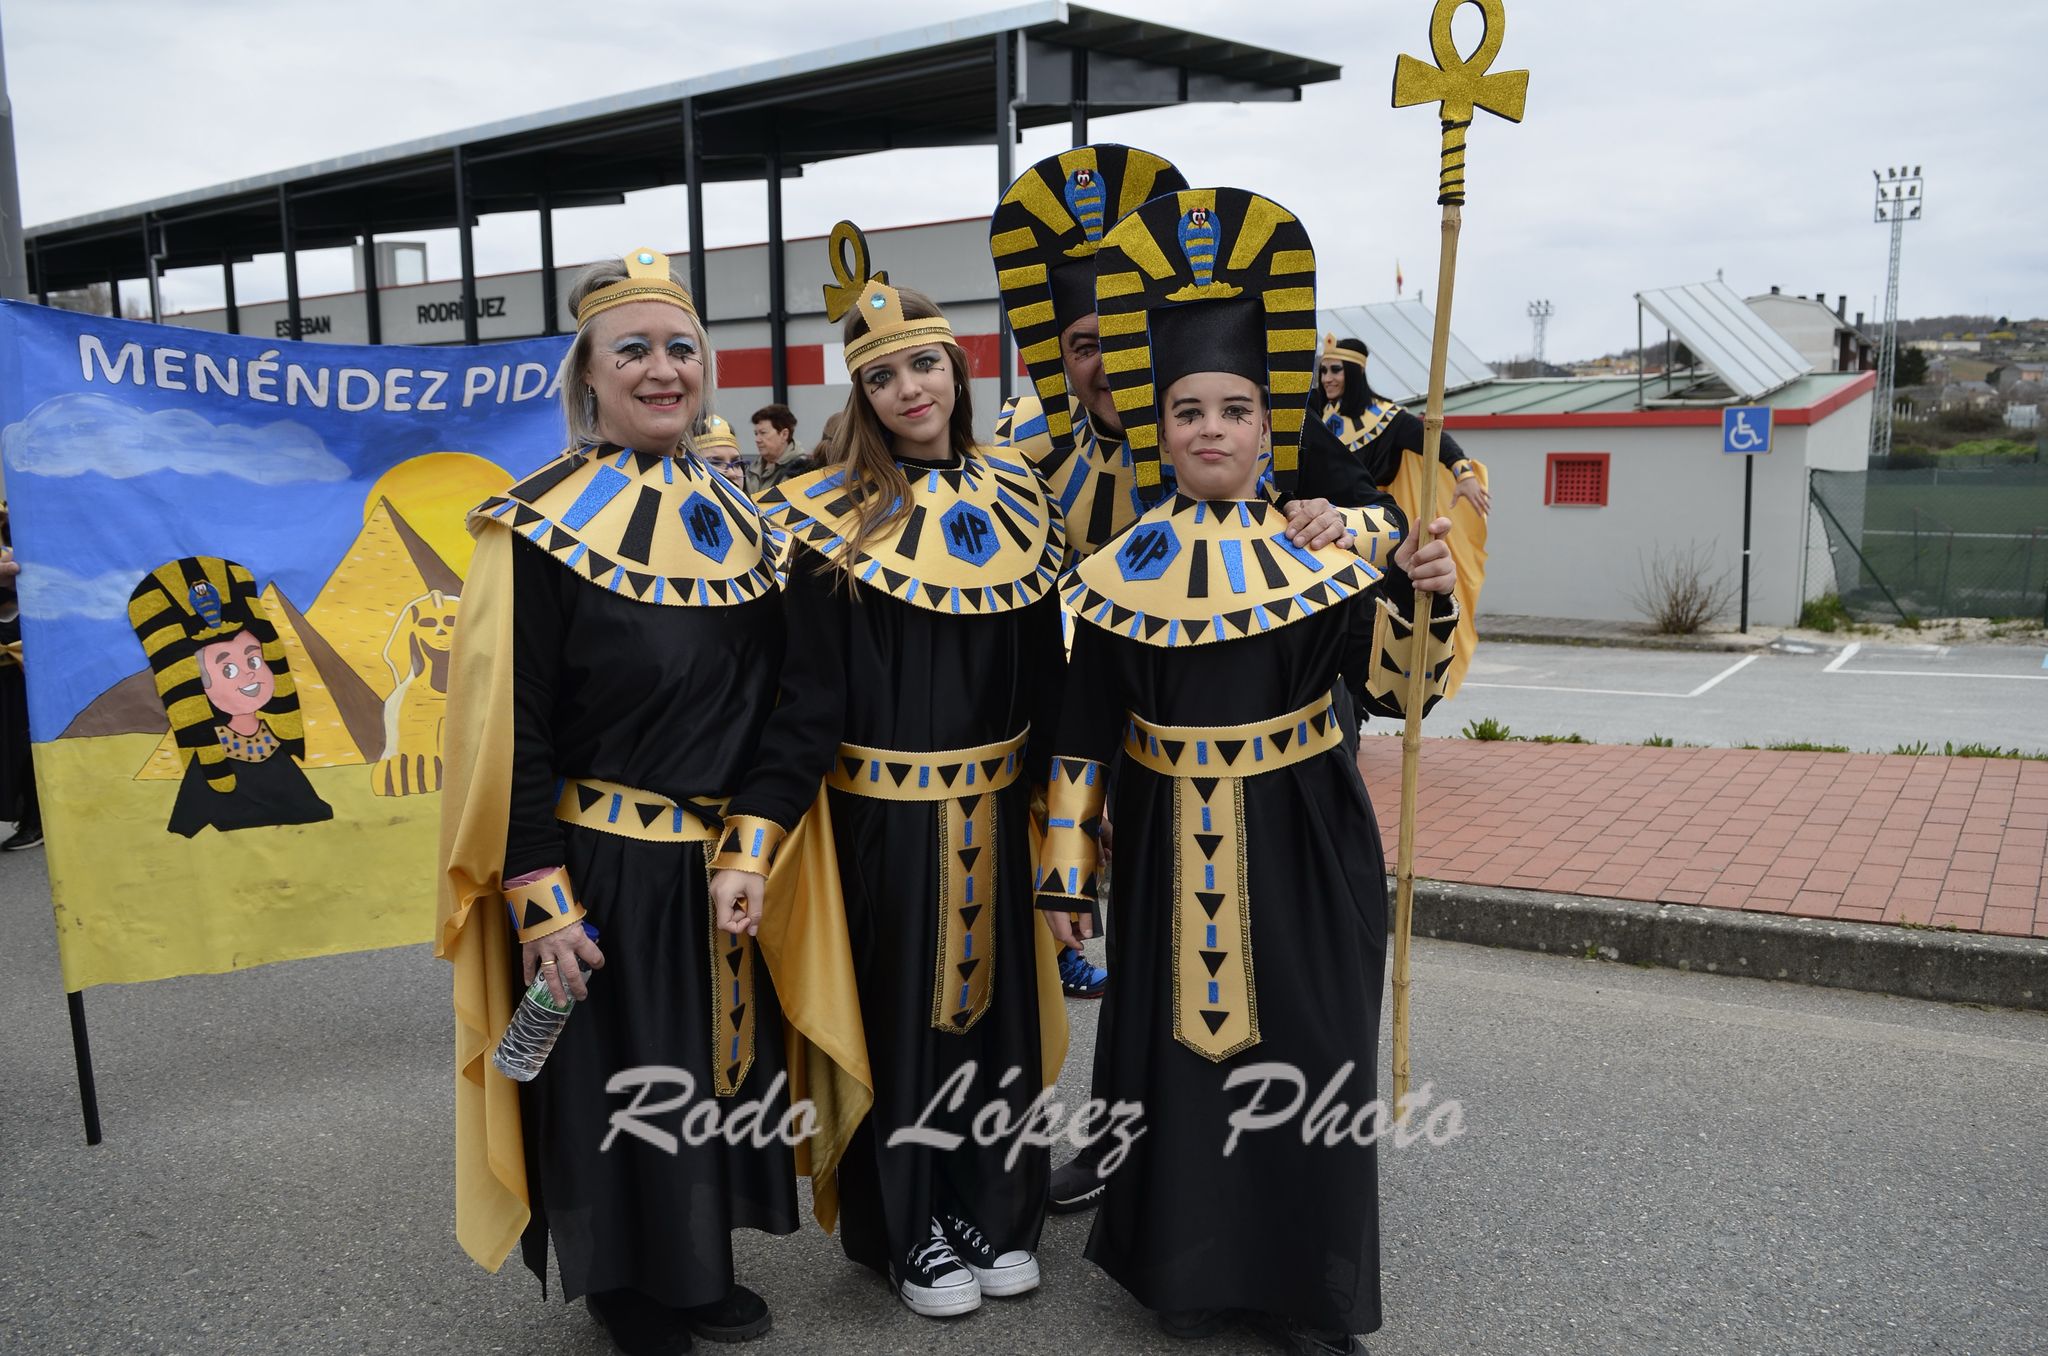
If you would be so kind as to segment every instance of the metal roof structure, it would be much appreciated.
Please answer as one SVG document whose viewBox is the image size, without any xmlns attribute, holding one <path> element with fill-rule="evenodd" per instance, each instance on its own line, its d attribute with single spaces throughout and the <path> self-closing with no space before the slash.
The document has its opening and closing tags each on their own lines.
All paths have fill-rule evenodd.
<svg viewBox="0 0 2048 1356">
<path fill-rule="evenodd" d="M 628 192 L 681 183 L 689 187 L 689 239 L 702 241 L 702 183 L 760 180 L 767 187 L 771 246 L 781 240 L 780 183 L 811 163 L 897 149 L 994 144 L 991 202 L 1013 179 L 1011 157 L 1019 129 L 1071 121 L 1077 145 L 1086 140 L 1087 117 L 1201 102 L 1297 101 L 1304 85 L 1340 78 L 1339 66 L 1056 0 L 1035 0 L 1009 8 L 380 148 L 29 228 L 23 233 L 36 294 L 134 278 L 149 278 L 152 315 L 160 311 L 155 280 L 165 268 L 220 266 L 227 274 L 227 309 L 235 310 L 231 265 L 259 254 L 283 252 L 293 333 L 298 333 L 296 249 L 361 246 L 368 262 L 377 234 L 454 227 L 460 231 L 465 304 L 474 310 L 472 225 L 482 214 L 538 212 L 544 287 L 553 289 L 552 209 L 616 203 Z M 717 298 L 703 296 L 702 251 L 693 249 L 691 264 L 699 308 L 716 314 Z M 779 306 L 766 319 L 779 329 Z"/>
<path fill-rule="evenodd" d="M 1638 304 L 1665 325 L 1707 367 L 1738 397 L 1754 401 L 1814 370 L 1803 356 L 1725 283 L 1713 281 L 1637 293 Z"/>
<path fill-rule="evenodd" d="M 1335 307 L 1318 311 L 1318 324 L 1323 332 L 1365 341 L 1370 358 L 1368 377 L 1376 393 L 1402 403 L 1427 397 L 1434 322 L 1433 311 L 1419 298 L 1407 301 Z M 1446 392 L 1456 391 L 1495 380 L 1496 373 L 1452 333 L 1447 356 Z"/>
<path fill-rule="evenodd" d="M 1446 398 L 1446 417 L 1492 416 L 1631 415 L 1639 413 L 1637 377 L 1503 379 Z M 1760 402 L 1779 410 L 1803 409 L 1829 399 L 1870 374 L 1864 373 L 1808 373 L 1775 390 Z M 1675 399 L 1695 381 L 1685 372 L 1645 377 L 1644 390 L 1650 403 Z M 1664 410 L 1651 413 L 1681 414 L 1685 411 Z M 1706 412 L 1701 416 L 1718 419 L 1718 413 Z"/>
</svg>

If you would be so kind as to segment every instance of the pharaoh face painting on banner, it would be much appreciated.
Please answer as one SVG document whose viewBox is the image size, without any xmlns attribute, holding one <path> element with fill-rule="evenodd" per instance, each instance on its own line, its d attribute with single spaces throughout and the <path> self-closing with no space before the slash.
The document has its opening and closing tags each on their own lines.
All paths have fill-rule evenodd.
<svg viewBox="0 0 2048 1356">
<path fill-rule="evenodd" d="M 471 549 L 464 513 L 560 452 L 562 423 L 554 375 L 567 339 L 445 349 L 276 343 L 7 304 L 0 308 L 0 448 L 18 558 L 31 727 L 67 988 L 231 969 L 276 960 L 425 941 L 431 932 L 448 663 Z"/>
</svg>

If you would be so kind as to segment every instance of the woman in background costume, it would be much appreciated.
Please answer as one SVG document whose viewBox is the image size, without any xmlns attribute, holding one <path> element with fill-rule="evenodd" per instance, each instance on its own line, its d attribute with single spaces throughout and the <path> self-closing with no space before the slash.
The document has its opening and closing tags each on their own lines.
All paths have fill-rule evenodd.
<svg viewBox="0 0 2048 1356">
<path fill-rule="evenodd" d="M 842 1246 L 850 1258 L 887 1275 L 906 1305 L 924 1316 L 948 1317 L 1036 1287 L 1048 1151 L 974 1140 L 972 1118 L 992 1102 L 1019 1119 L 1064 1058 L 1065 1029 L 1049 931 L 1032 914 L 1028 797 L 1044 777 L 1043 731 L 1062 661 L 1056 577 L 1062 546 L 1058 517 L 1040 479 L 1026 464 L 974 443 L 966 359 L 944 317 L 926 297 L 867 275 L 866 243 L 848 222 L 833 232 L 836 284 L 827 289 L 828 313 L 843 317 L 846 366 L 853 383 L 831 465 L 790 478 L 763 494 L 763 512 L 792 538 L 785 598 L 790 637 L 778 705 L 734 814 L 787 825 L 790 805 L 824 781 L 873 1084 L 874 1108 L 841 1162 Z M 735 926 L 761 917 L 761 879 L 738 871 L 713 883 Z M 889 1140 L 921 1119 L 925 1126 L 969 1137 L 952 1150 Z M 770 893 L 769 923 L 784 904 Z"/>
<path fill-rule="evenodd" d="M 458 1236 L 474 1258 L 494 1270 L 517 1241 L 542 1280 L 552 1239 L 566 1298 L 584 1297 L 622 1351 L 681 1351 L 694 1333 L 725 1342 L 756 1336 L 771 1324 L 764 1300 L 734 1280 L 730 1232 L 740 1227 L 787 1235 L 798 1227 L 792 1151 L 784 1141 L 663 1145 L 613 1128 L 609 1117 L 632 1099 L 606 1089 L 615 1074 L 652 1066 L 688 1075 L 687 1104 L 646 1121 L 676 1135 L 684 1115 L 715 1099 L 723 1116 L 759 1102 L 763 1127 L 780 1124 L 790 1104 L 782 1009 L 754 940 L 715 927 L 708 886 L 715 864 L 766 865 L 779 838 L 738 833 L 726 810 L 774 703 L 785 628 L 764 525 L 747 497 L 694 455 L 686 433 L 712 396 L 711 353 L 691 300 L 660 253 L 645 249 L 585 272 L 570 294 L 579 329 L 560 374 L 571 450 L 469 515 L 477 547 L 466 585 L 449 699 L 451 781 L 444 806 L 439 950 L 456 964 Z M 485 1058 L 535 973 L 579 1000 L 538 1078 L 515 1086 Z M 645 1099 L 651 1105 L 684 1093 L 672 1074 Z M 834 992 L 827 975 L 808 998 L 815 1005 Z"/>
<path fill-rule="evenodd" d="M 139 583 L 130 598 L 129 620 L 151 664 L 156 689 L 166 708 L 185 767 L 168 829 L 189 839 L 208 826 L 222 831 L 326 821 L 334 816 L 294 759 L 305 757 L 304 721 L 282 643 L 263 607 L 251 573 L 240 564 L 213 557 L 188 557 L 160 566 Z"/>
<path fill-rule="evenodd" d="M 1165 447 L 1176 463 L 1176 492 L 1069 573 L 1062 587 L 1078 624 L 1058 731 L 1038 892 L 1041 907 L 1088 930 L 1100 855 L 1092 827 L 1106 810 L 1114 820 L 1112 984 L 1102 1020 L 1095 1095 L 1143 1105 L 1145 1133 L 1107 1179 L 1087 1253 L 1178 1336 L 1208 1336 L 1242 1312 L 1296 1353 L 1347 1352 L 1380 1322 L 1376 1167 L 1370 1147 L 1304 1145 L 1297 1126 L 1232 1145 L 1229 1118 L 1252 1094 L 1225 1082 L 1248 1065 L 1275 1061 L 1294 1066 L 1313 1090 L 1343 1076 L 1342 1099 L 1355 1108 L 1372 1099 L 1385 949 L 1384 861 L 1367 793 L 1345 748 L 1336 687 L 1357 682 L 1386 710 L 1397 699 L 1383 678 L 1406 630 L 1410 568 L 1432 588 L 1449 588 L 1448 552 L 1437 542 L 1415 549 L 1390 501 L 1369 508 L 1354 550 L 1297 547 L 1258 486 L 1260 439 L 1270 421 L 1273 467 L 1283 489 L 1294 475 L 1313 355 L 1294 338 L 1313 320 L 1314 259 L 1300 222 L 1275 203 L 1239 189 L 1212 189 L 1159 197 L 1118 223 L 1097 256 L 1106 363 L 1133 447 Z M 1447 663 L 1451 616 L 1434 629 L 1433 663 Z M 1123 766 L 1106 804 L 1107 766 L 1120 754 Z"/>
<path fill-rule="evenodd" d="M 1389 492 L 1411 519 L 1419 507 L 1425 429 L 1421 419 L 1373 391 L 1367 377 L 1368 347 L 1360 339 L 1325 334 L 1317 365 L 1320 421 L 1360 459 L 1374 483 Z M 1478 600 L 1484 578 L 1490 504 L 1486 467 L 1465 454 L 1457 441 L 1446 433 L 1440 437 L 1439 461 L 1449 480 L 1439 485 L 1437 501 L 1455 524 L 1449 541 L 1458 572 L 1457 597 L 1461 616 L 1456 631 L 1456 651 L 1446 695 L 1455 695 L 1476 649 Z"/>
</svg>

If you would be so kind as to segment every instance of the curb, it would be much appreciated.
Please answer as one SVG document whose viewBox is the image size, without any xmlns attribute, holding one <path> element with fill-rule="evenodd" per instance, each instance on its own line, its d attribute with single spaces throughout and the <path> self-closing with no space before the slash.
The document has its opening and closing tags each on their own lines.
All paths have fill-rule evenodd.
<svg viewBox="0 0 2048 1356">
<path fill-rule="evenodd" d="M 1430 938 L 1672 968 L 1934 1000 L 2048 1012 L 2048 940 L 1804 918 L 1680 904 L 1662 904 L 1417 880 L 1414 895 L 1414 932 Z"/>
<path fill-rule="evenodd" d="M 1511 630 L 1480 633 L 1480 643 L 1512 643 L 1543 644 L 1595 648 L 1624 648 L 1704 652 L 1742 653 L 1761 652 L 1770 646 L 1769 638 L 1737 633 L 1694 636 L 1603 634 Z"/>
</svg>

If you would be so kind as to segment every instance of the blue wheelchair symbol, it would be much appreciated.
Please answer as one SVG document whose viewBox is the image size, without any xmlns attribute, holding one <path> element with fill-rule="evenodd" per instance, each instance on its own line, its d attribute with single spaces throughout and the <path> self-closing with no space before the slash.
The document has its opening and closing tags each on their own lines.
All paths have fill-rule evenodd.
<svg viewBox="0 0 2048 1356">
<path fill-rule="evenodd" d="M 1769 406 L 1726 407 L 1723 412 L 1723 454 L 1746 455 L 1768 454 L 1771 448 L 1772 426 L 1772 410 Z"/>
</svg>

